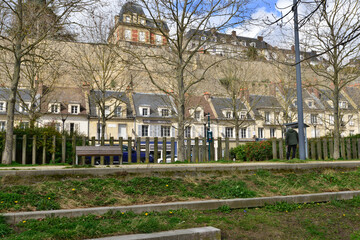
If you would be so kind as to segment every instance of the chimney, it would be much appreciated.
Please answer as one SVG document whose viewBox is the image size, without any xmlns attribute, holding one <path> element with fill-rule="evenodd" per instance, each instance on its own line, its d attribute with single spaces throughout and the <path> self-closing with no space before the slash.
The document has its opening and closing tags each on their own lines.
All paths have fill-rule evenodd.
<svg viewBox="0 0 360 240">
<path fill-rule="evenodd" d="M 236 37 L 236 31 L 232 31 L 232 36 L 235 37 Z"/>
<path fill-rule="evenodd" d="M 211 95 L 209 92 L 205 92 L 204 95 L 205 99 L 208 100 L 210 99 Z"/>
<path fill-rule="evenodd" d="M 294 52 L 295 52 L 295 46 L 293 44 L 291 47 L 291 51 Z"/>
<path fill-rule="evenodd" d="M 263 40 L 263 36 L 258 36 L 257 39 L 262 42 Z"/>
<path fill-rule="evenodd" d="M 115 25 L 119 22 L 120 18 L 120 16 L 119 15 L 115 15 Z"/>
</svg>

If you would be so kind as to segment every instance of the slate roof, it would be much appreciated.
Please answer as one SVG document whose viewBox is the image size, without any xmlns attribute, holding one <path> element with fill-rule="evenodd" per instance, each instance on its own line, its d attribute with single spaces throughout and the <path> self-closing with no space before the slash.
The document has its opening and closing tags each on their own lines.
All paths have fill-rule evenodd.
<svg viewBox="0 0 360 240">
<path fill-rule="evenodd" d="M 171 116 L 175 115 L 176 111 L 174 108 L 173 103 L 171 99 L 168 95 L 164 94 L 146 93 L 133 93 L 132 95 L 134 107 L 135 108 L 136 116 L 142 117 L 140 112 L 139 107 L 143 106 L 146 107 L 146 106 L 150 108 L 150 115 L 145 118 L 156 118 L 163 117 L 159 115 L 159 108 L 169 108 L 171 111 Z"/>
<path fill-rule="evenodd" d="M 84 90 L 82 88 L 68 87 L 58 87 L 51 91 L 49 92 L 44 100 L 41 105 L 42 112 L 48 112 L 48 108 L 50 103 L 60 103 L 61 105 L 61 112 L 59 112 L 63 114 L 67 114 L 69 113 L 68 109 L 68 105 L 71 104 L 80 104 L 80 111 L 78 115 L 85 115 L 87 114 L 85 94 Z"/>
<path fill-rule="evenodd" d="M 18 95 L 20 95 L 21 99 L 26 102 L 32 100 L 30 90 L 26 89 L 18 89 L 17 100 L 17 101 L 15 105 L 15 113 L 18 113 L 19 111 L 19 97 Z M 6 88 L 0 88 L 0 101 L 6 101 L 9 99 L 10 95 L 10 89 Z M 4 112 L 0 112 L 1 115 L 6 115 L 7 113 L 5 110 Z"/>
<path fill-rule="evenodd" d="M 329 90 L 322 90 L 320 91 L 321 95 L 320 99 L 324 105 L 326 109 L 330 110 L 334 109 L 333 108 L 327 101 L 331 100 L 332 96 L 332 92 Z M 339 101 L 347 101 L 348 103 L 348 108 L 341 110 L 355 110 L 351 103 L 348 101 L 344 95 L 340 93 L 339 97 Z"/>
<path fill-rule="evenodd" d="M 131 118 L 134 117 L 133 114 L 132 106 L 131 105 L 130 100 L 125 92 L 107 91 L 105 93 L 105 98 L 110 100 L 114 98 L 119 100 L 126 104 L 126 107 L 127 111 L 126 116 L 127 118 Z M 94 91 L 90 91 L 89 98 L 90 117 L 97 117 L 96 108 L 97 107 L 96 100 L 101 98 L 101 91 L 96 90 Z"/>
<path fill-rule="evenodd" d="M 146 18 L 146 26 L 150 28 L 157 28 L 155 23 L 153 19 L 151 19 L 147 18 L 143 10 L 142 6 L 134 2 L 130 1 L 124 4 L 120 12 L 119 17 L 119 22 L 123 23 L 124 24 L 135 24 L 133 23 L 128 23 L 124 21 L 124 14 L 136 14 L 144 17 L 145 18 Z M 158 24 L 162 26 L 165 31 L 169 31 L 169 28 L 166 22 L 164 21 L 158 21 Z"/>
<path fill-rule="evenodd" d="M 219 119 L 227 119 L 225 115 L 224 117 L 223 110 L 226 109 L 232 109 L 232 101 L 230 98 L 216 97 L 211 97 L 211 102 L 217 114 Z M 248 111 L 246 107 L 243 102 L 239 99 L 237 99 L 236 102 L 237 109 L 240 111 Z M 248 114 L 247 118 L 250 119 L 252 118 Z"/>
<path fill-rule="evenodd" d="M 309 93 L 307 90 L 303 89 L 302 93 L 303 101 L 303 107 L 304 111 L 323 110 L 325 110 L 324 102 L 320 99 L 315 96 L 315 95 Z M 286 93 L 286 99 L 292 102 L 291 107 L 293 109 L 297 109 L 297 107 L 292 103 L 297 100 L 296 91 L 296 89 L 290 88 L 287 89 L 285 89 Z M 314 104 L 314 106 L 310 108 L 306 102 L 308 100 L 312 100 Z"/>
<path fill-rule="evenodd" d="M 272 109 L 276 108 L 278 109 L 282 109 L 282 107 L 276 98 L 277 97 L 272 96 L 254 95 L 250 95 L 249 100 L 250 98 L 250 105 L 252 108 L 251 110 L 253 111 L 256 116 L 257 116 L 261 115 L 258 110 L 261 109 Z"/>
<path fill-rule="evenodd" d="M 186 104 L 185 109 L 186 107 L 185 117 L 191 117 L 190 114 L 189 110 L 198 107 L 202 107 L 204 111 L 205 114 L 210 113 L 210 117 L 211 119 L 215 119 L 215 115 L 211 108 L 210 103 L 206 100 L 204 96 L 188 96 L 186 99 Z"/>
<path fill-rule="evenodd" d="M 353 100 L 359 109 L 360 106 L 360 89 L 356 87 L 348 87 L 344 89 L 346 90 L 345 91 L 352 100 Z"/>
<path fill-rule="evenodd" d="M 255 42 L 256 46 L 256 48 L 261 49 L 266 49 L 270 46 L 267 42 L 263 41 L 258 40 L 260 39 L 255 38 L 251 38 L 240 36 L 233 36 L 232 34 L 228 34 L 217 32 L 213 33 L 211 30 L 199 30 L 194 38 L 194 40 L 201 40 L 201 37 L 205 36 L 205 37 L 209 38 L 213 38 L 216 37 L 216 41 L 220 43 L 221 43 L 222 39 L 226 39 L 227 42 L 230 43 L 233 41 L 241 42 L 244 41 L 247 43 L 247 46 L 250 46 L 250 43 Z M 187 38 L 193 35 L 196 31 L 196 29 L 190 29 L 186 34 Z M 212 39 L 209 39 L 210 43 Z"/>
</svg>

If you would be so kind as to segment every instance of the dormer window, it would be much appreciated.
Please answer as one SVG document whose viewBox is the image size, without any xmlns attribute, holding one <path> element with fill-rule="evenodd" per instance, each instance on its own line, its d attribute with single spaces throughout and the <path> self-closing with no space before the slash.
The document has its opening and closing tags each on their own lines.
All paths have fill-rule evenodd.
<svg viewBox="0 0 360 240">
<path fill-rule="evenodd" d="M 49 112 L 54 113 L 60 113 L 60 103 L 53 103 L 55 104 L 50 104 L 49 107 Z"/>
<path fill-rule="evenodd" d="M 340 101 L 339 103 L 339 107 L 343 109 L 347 109 L 348 107 L 348 105 L 346 101 Z"/>
<path fill-rule="evenodd" d="M 308 101 L 307 103 L 309 107 L 310 108 L 316 107 L 314 105 L 314 102 L 312 101 Z"/>
<path fill-rule="evenodd" d="M 29 111 L 31 104 L 29 103 L 21 103 L 20 106 L 19 111 L 25 113 L 27 113 Z"/>
<path fill-rule="evenodd" d="M 70 104 L 69 107 L 69 113 L 74 114 L 78 114 L 80 111 L 80 105 L 78 104 Z"/>
<path fill-rule="evenodd" d="M 246 119 L 246 112 L 240 112 L 240 119 L 242 120 Z"/>
<path fill-rule="evenodd" d="M 231 119 L 232 117 L 232 112 L 231 111 L 227 111 L 226 114 L 226 118 Z"/>
<path fill-rule="evenodd" d="M 6 110 L 6 102 L 0 102 L 0 112 L 5 112 Z"/>
<path fill-rule="evenodd" d="M 256 43 L 255 42 L 251 42 L 250 45 L 250 46 L 255 48 L 256 47 Z"/>
<path fill-rule="evenodd" d="M 247 46 L 247 45 L 246 41 L 243 41 L 241 42 L 242 46 Z"/>
<path fill-rule="evenodd" d="M 162 108 L 164 109 L 160 109 L 160 113 L 162 117 L 169 117 L 170 115 L 170 110 L 166 108 Z"/>
<path fill-rule="evenodd" d="M 199 111 L 195 111 L 194 114 L 194 118 L 199 121 L 201 120 L 201 112 Z"/>
<path fill-rule="evenodd" d="M 140 22 L 142 25 L 145 25 L 146 23 L 145 19 L 141 19 Z"/>
<path fill-rule="evenodd" d="M 131 22 L 131 17 L 130 16 L 126 16 L 125 19 L 126 22 L 129 23 Z"/>
<path fill-rule="evenodd" d="M 150 116 L 150 108 L 148 107 L 141 107 L 140 106 L 139 111 L 142 117 L 143 116 Z"/>
<path fill-rule="evenodd" d="M 121 106 L 117 106 L 115 109 L 114 114 L 115 117 L 121 117 L 122 115 L 122 107 Z"/>
</svg>

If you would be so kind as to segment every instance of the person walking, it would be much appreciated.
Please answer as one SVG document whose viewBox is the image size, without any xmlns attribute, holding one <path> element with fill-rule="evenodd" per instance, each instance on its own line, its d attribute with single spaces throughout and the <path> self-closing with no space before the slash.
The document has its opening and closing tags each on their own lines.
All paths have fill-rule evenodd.
<svg viewBox="0 0 360 240">
<path fill-rule="evenodd" d="M 288 161 L 290 157 L 290 153 L 292 149 L 292 158 L 295 158 L 296 151 L 298 142 L 299 142 L 298 134 L 292 127 L 288 129 L 285 135 L 285 144 L 287 148 L 286 158 Z"/>
</svg>

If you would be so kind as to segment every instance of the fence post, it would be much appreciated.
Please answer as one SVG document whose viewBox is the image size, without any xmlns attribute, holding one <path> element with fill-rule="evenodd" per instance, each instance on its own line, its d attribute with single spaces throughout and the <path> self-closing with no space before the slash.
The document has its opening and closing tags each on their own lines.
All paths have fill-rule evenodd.
<svg viewBox="0 0 360 240">
<path fill-rule="evenodd" d="M 95 164 L 95 156 L 91 156 L 91 165 L 94 166 Z M 94 135 L 91 140 L 91 145 L 94 146 L 95 146 L 96 142 Z"/>
<path fill-rule="evenodd" d="M 81 163 L 79 164 L 84 165 L 85 165 L 85 156 L 81 156 Z M 82 146 L 85 146 L 86 144 L 86 137 L 82 137 Z"/>
<path fill-rule="evenodd" d="M 52 139 L 52 146 L 53 150 L 52 148 L 53 152 L 52 150 L 51 163 L 54 164 L 55 164 L 55 159 L 56 145 L 56 136 L 53 136 Z"/>
<path fill-rule="evenodd" d="M 27 135 L 23 135 L 22 151 L 22 165 L 25 165 L 26 163 L 26 156 L 27 140 Z"/>
<path fill-rule="evenodd" d="M 43 145 L 42 160 L 42 164 L 46 164 L 46 136 L 44 136 L 43 139 Z"/>
<path fill-rule="evenodd" d="M 138 137 L 136 139 L 136 146 L 137 160 L 136 159 L 137 163 L 139 163 L 141 162 L 141 139 L 142 138 Z"/>
<path fill-rule="evenodd" d="M 13 135 L 13 142 L 12 157 L 12 161 L 16 162 L 16 155 L 17 141 L 17 136 L 15 135 Z"/>
<path fill-rule="evenodd" d="M 222 159 L 223 155 L 222 157 L 222 138 L 220 137 L 218 137 L 217 141 L 218 139 L 218 147 L 217 149 L 218 153 L 217 160 L 218 160 Z"/>
<path fill-rule="evenodd" d="M 327 140 L 325 137 L 323 140 L 323 155 L 324 153 L 323 157 L 324 155 L 324 160 L 327 160 L 328 158 L 328 153 Z"/>
<path fill-rule="evenodd" d="M 175 137 L 171 137 L 171 161 L 172 163 L 175 162 Z"/>
<path fill-rule="evenodd" d="M 186 150 L 187 148 L 187 159 L 189 162 L 190 164 L 191 162 L 191 138 L 188 138 L 186 141 L 186 146 L 187 144 Z"/>
<path fill-rule="evenodd" d="M 105 142 L 105 140 L 103 136 L 101 136 L 100 139 L 100 145 L 103 146 L 104 146 Z M 100 165 L 104 165 L 104 156 L 100 156 Z"/>
<path fill-rule="evenodd" d="M 194 155 L 195 163 L 198 163 L 199 161 L 199 139 L 197 136 L 195 139 L 195 144 Z"/>
<path fill-rule="evenodd" d="M 34 135 L 33 138 L 32 154 L 32 164 L 35 165 L 36 163 L 36 156 L 37 158 L 36 153 L 36 135 Z"/>
<path fill-rule="evenodd" d="M 320 161 L 322 158 L 322 152 L 321 145 L 321 141 L 318 137 L 317 142 L 317 156 Z"/>
<path fill-rule="evenodd" d="M 357 152 L 356 139 L 354 138 L 352 138 L 352 159 L 356 159 L 357 157 Z"/>
<path fill-rule="evenodd" d="M 350 138 L 347 138 L 346 145 L 347 159 L 351 159 L 351 142 Z"/>
<path fill-rule="evenodd" d="M 225 160 L 229 161 L 230 160 L 229 151 L 229 138 L 226 138 L 225 141 Z"/>
<path fill-rule="evenodd" d="M 315 160 L 316 158 L 316 152 L 315 145 L 315 141 L 312 140 L 311 143 L 311 159 Z"/>
<path fill-rule="evenodd" d="M 162 163 L 166 163 L 166 149 L 167 151 L 166 145 L 167 147 L 166 142 L 166 137 L 163 137 L 162 142 L 162 159 L 163 159 Z"/>
<path fill-rule="evenodd" d="M 272 145 L 273 159 L 277 159 L 277 146 L 276 139 L 272 139 Z"/>
<path fill-rule="evenodd" d="M 284 159 L 284 155 L 283 144 L 283 139 L 280 139 L 279 144 L 279 157 L 282 161 Z"/>
<path fill-rule="evenodd" d="M 77 165 L 78 163 L 76 161 L 76 138 L 75 133 L 72 137 L 72 144 L 73 154 L 72 159 L 73 157 L 72 161 L 73 159 L 72 163 L 73 165 Z"/>
<path fill-rule="evenodd" d="M 344 160 L 346 158 L 345 149 L 345 139 L 343 138 L 340 139 L 341 147 L 341 156 Z"/>
<path fill-rule="evenodd" d="M 154 140 L 154 163 L 158 163 L 158 137 L 155 137 Z"/>
<path fill-rule="evenodd" d="M 357 139 L 358 151 L 358 159 L 360 159 L 360 139 Z"/>
<path fill-rule="evenodd" d="M 329 144 L 330 158 L 333 159 L 334 149 L 334 144 L 333 139 L 329 139 Z"/>
<path fill-rule="evenodd" d="M 66 159 L 66 137 L 64 134 L 62 137 L 62 158 L 61 162 L 64 163 L 65 163 Z"/>
<path fill-rule="evenodd" d="M 207 154 L 208 156 L 207 152 L 206 137 L 203 137 L 202 142 L 202 149 L 201 147 L 202 151 L 202 155 L 201 162 L 206 162 L 207 158 Z"/>
<path fill-rule="evenodd" d="M 210 144 L 211 150 L 210 154 L 211 152 L 211 161 L 215 161 L 215 151 L 214 140 L 212 140 Z"/>
<path fill-rule="evenodd" d="M 150 138 L 148 137 L 146 137 L 146 148 L 145 161 L 148 165 L 149 162 L 150 148 Z"/>
<path fill-rule="evenodd" d="M 122 165 L 123 163 L 123 137 L 119 137 L 119 144 L 121 155 L 119 157 L 119 164 Z"/>
<path fill-rule="evenodd" d="M 128 137 L 128 163 L 132 163 L 132 138 L 130 137 Z"/>
<path fill-rule="evenodd" d="M 114 156 L 110 156 L 110 163 L 108 164 L 113 165 L 114 165 Z M 114 138 L 112 137 L 110 137 L 110 141 L 109 145 L 112 146 L 114 145 Z"/>
</svg>

